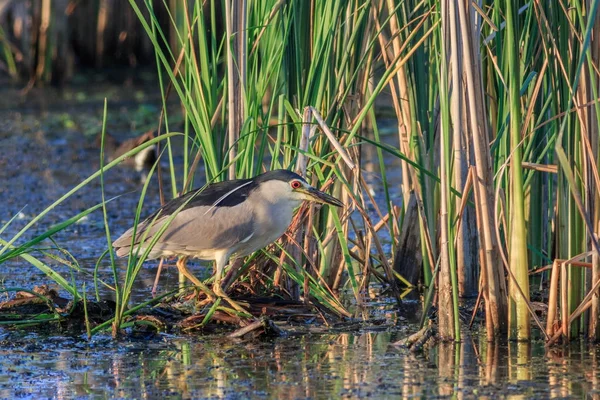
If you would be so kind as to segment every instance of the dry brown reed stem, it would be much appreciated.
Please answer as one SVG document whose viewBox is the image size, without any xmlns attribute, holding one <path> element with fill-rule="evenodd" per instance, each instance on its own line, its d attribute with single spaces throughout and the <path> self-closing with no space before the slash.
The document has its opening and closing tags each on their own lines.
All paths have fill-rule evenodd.
<svg viewBox="0 0 600 400">
<path fill-rule="evenodd" d="M 304 177 L 306 176 L 306 171 L 308 160 L 306 154 L 308 151 L 310 141 L 315 131 L 310 123 L 312 113 L 309 107 L 305 107 L 303 113 L 302 118 L 303 122 L 300 140 L 299 145 L 300 152 L 298 152 L 297 160 L 295 169 L 298 174 Z"/>
<path fill-rule="evenodd" d="M 493 202 L 493 185 L 491 163 L 488 145 L 489 136 L 487 132 L 486 116 L 482 109 L 485 102 L 481 86 L 480 65 L 472 53 L 471 41 L 473 36 L 468 32 L 471 28 L 471 22 L 467 15 L 466 7 L 464 1 L 458 1 L 458 10 L 460 25 L 465 28 L 461 31 L 468 99 L 470 129 L 474 146 L 476 173 L 476 202 L 481 209 L 480 216 L 481 220 L 480 243 L 484 250 L 482 261 L 486 272 L 488 294 L 487 303 L 491 306 L 486 309 L 486 318 L 491 318 L 491 322 L 488 326 L 488 338 L 494 338 L 507 330 L 507 291 L 502 269 L 498 264 L 498 245 L 492 232 L 494 224 L 493 210 L 491 206 Z"/>
<path fill-rule="evenodd" d="M 560 294 L 561 314 L 561 331 L 563 336 L 568 340 L 570 339 L 569 318 L 568 291 L 568 275 L 566 265 L 565 263 L 560 263 L 560 282 L 561 290 Z"/>
<path fill-rule="evenodd" d="M 464 187 L 469 174 L 469 154 L 466 116 L 463 114 L 465 95 L 461 77 L 461 73 L 463 69 L 462 62 L 459 30 L 462 28 L 458 25 L 456 9 L 456 3 L 448 0 L 448 12 L 443 14 L 449 19 L 450 39 L 451 93 L 452 142 L 454 171 L 453 178 L 454 186 L 458 188 Z M 463 224 L 462 228 L 457 228 L 456 233 L 458 240 L 456 247 L 456 256 L 459 290 L 459 295 L 463 296 L 467 293 L 477 291 L 477 275 L 476 271 L 477 265 L 476 249 L 477 243 L 476 233 Z M 472 212 L 468 212 L 462 217 L 469 226 L 474 223 L 474 216 Z"/>
<path fill-rule="evenodd" d="M 278 265 L 273 276 L 273 286 L 276 287 L 282 287 L 281 283 L 281 279 L 283 274 L 283 270 L 282 266 L 287 256 L 284 251 L 280 253 Z"/>
<path fill-rule="evenodd" d="M 366 224 L 369 231 L 372 239 L 378 252 L 382 256 L 380 260 L 386 274 L 393 293 L 398 300 L 400 295 L 399 289 L 397 286 L 391 266 L 388 261 L 380 241 L 374 230 L 368 214 L 364 208 L 359 204 L 355 201 L 356 210 L 358 210 Z"/>
<path fill-rule="evenodd" d="M 399 223 L 401 210 L 399 206 L 395 205 L 393 205 L 391 209 L 392 221 L 392 237 L 397 241 L 400 235 L 400 228 Z"/>
<path fill-rule="evenodd" d="M 600 97 L 580 105 L 575 105 L 568 110 L 559 113 L 546 120 L 533 128 L 532 131 L 535 131 L 542 128 L 542 127 L 564 117 L 566 115 L 575 112 L 580 109 L 593 106 L 600 102 Z"/>
<path fill-rule="evenodd" d="M 481 290 L 485 303 L 485 312 L 486 336 L 488 343 L 494 340 L 496 336 L 494 325 L 491 317 L 492 313 L 491 309 L 492 305 L 489 299 L 488 270 L 485 263 L 486 262 L 485 249 L 480 240 L 479 251 L 479 256 L 481 268 Z M 483 211 L 479 202 L 475 202 L 475 207 L 477 228 L 478 232 L 483 232 L 483 217 L 482 215 Z M 480 192 L 480 185 L 473 184 L 474 198 L 477 199 L 481 196 Z M 476 166 L 471 166 L 470 171 L 472 176 L 477 179 Z"/>
<path fill-rule="evenodd" d="M 473 187 L 473 183 L 474 177 L 475 172 L 472 167 L 470 167 L 467 174 L 467 178 L 463 188 L 462 196 L 460 204 L 458 208 L 457 218 L 457 222 L 456 230 L 458 231 L 462 224 L 463 219 L 461 217 L 465 211 L 469 201 L 468 199 L 470 192 Z"/>
<path fill-rule="evenodd" d="M 477 13 L 488 25 L 493 31 L 498 32 L 499 32 L 499 29 L 487 15 L 483 9 L 475 2 L 471 2 L 471 5 L 473 8 Z"/>
<path fill-rule="evenodd" d="M 313 260 L 317 258 L 317 256 L 312 250 L 313 238 L 313 229 L 315 217 L 315 211 L 316 205 L 311 202 L 308 206 L 306 222 L 306 226 L 304 232 L 304 240 L 303 242 L 304 246 L 303 251 L 307 260 Z M 305 274 L 304 277 L 303 289 L 303 293 L 309 293 L 309 274 Z M 313 262 L 310 262 L 312 268 L 314 272 L 318 274 L 319 270 L 315 267 Z M 308 302 L 308 296 L 304 296 L 305 302 Z"/>
<path fill-rule="evenodd" d="M 574 318 L 570 318 L 568 304 L 568 293 L 569 293 L 567 264 L 572 267 L 591 268 L 592 264 L 580 261 L 582 259 L 590 256 L 594 253 L 592 251 L 579 254 L 567 260 L 555 259 L 552 265 L 551 279 L 549 290 L 548 313 L 546 326 L 547 340 L 551 341 L 556 332 L 554 330 L 554 325 L 558 308 L 559 289 L 559 275 L 560 277 L 560 291 L 561 313 L 561 328 L 560 332 L 567 338 L 569 338 L 569 328 Z M 588 302 L 584 299 L 581 304 Z"/>
<path fill-rule="evenodd" d="M 473 165 L 468 169 L 467 178 L 462 194 L 461 203 L 458 211 L 456 232 L 460 229 L 461 224 L 463 220 L 461 217 L 466 208 L 471 189 L 475 190 L 475 186 L 472 184 L 476 173 Z M 475 318 L 476 313 L 479 308 L 481 300 L 486 292 L 484 289 L 484 273 L 485 269 L 482 268 L 482 272 L 479 277 L 478 288 L 478 294 L 475 305 L 473 308 L 472 316 L 468 327 L 471 328 Z M 458 245 L 458 237 L 455 237 L 455 244 Z M 479 224 L 478 216 L 476 214 L 476 224 Z"/>
<path fill-rule="evenodd" d="M 463 219 L 463 214 L 465 211 L 468 204 L 468 198 L 471 190 L 473 186 L 473 181 L 475 174 L 475 170 L 471 166 L 467 173 L 467 178 L 463 189 L 462 196 L 456 219 L 456 231 L 458 232 L 461 227 Z M 481 285 L 482 276 L 480 273 L 478 296 L 473 311 L 472 317 L 469 326 L 470 327 L 472 326 L 475 316 L 476 311 L 479 307 L 482 296 L 483 291 Z M 455 236 L 454 246 L 458 246 L 459 242 L 459 236 Z"/>
<path fill-rule="evenodd" d="M 305 124 L 310 123 L 310 115 L 312 115 L 317 121 L 324 134 L 326 135 L 331 144 L 336 150 L 344 161 L 350 170 L 354 171 L 357 169 L 357 165 L 351 159 L 344 148 L 339 142 L 326 124 L 318 110 L 311 106 L 306 106 L 304 116 L 309 115 L 309 119 L 304 121 Z M 305 113 L 307 108 L 310 112 L 310 114 Z"/>
<path fill-rule="evenodd" d="M 228 132 L 229 154 L 229 179 L 235 179 L 236 172 L 235 167 L 236 152 L 234 145 L 238 140 L 240 136 L 241 129 L 245 120 L 245 100 L 247 49 L 247 39 L 246 41 L 247 29 L 246 0 L 225 0 L 225 12 L 227 39 L 226 41 L 227 73 L 227 78 L 228 88 L 227 92 L 228 106 Z"/>
<path fill-rule="evenodd" d="M 360 191 L 357 180 L 360 175 L 360 170 L 350 172 L 343 166 L 339 169 L 349 183 L 350 189 L 343 190 L 342 197 L 342 201 L 348 206 L 342 211 L 345 213 L 344 217 L 341 221 L 342 230 L 341 234 L 344 238 L 349 236 L 350 215 L 359 203 L 354 200 L 356 200 L 351 194 L 355 192 L 359 193 Z M 354 272 L 354 266 L 347 263 L 345 257 L 342 256 L 341 244 L 336 241 L 333 253 L 324 253 L 325 262 L 329 262 L 335 266 L 337 262 L 337 268 L 336 279 L 333 287 L 336 291 L 343 282 L 341 272 L 348 271 L 351 267 Z M 358 289 L 353 284 L 352 287 L 358 305 L 362 305 L 362 299 L 359 295 Z M 331 218 L 328 222 L 328 228 L 337 231 Z M 341 191 L 341 184 L 337 184 Z M 350 174 L 350 180 L 346 177 Z"/>
<path fill-rule="evenodd" d="M 311 206 L 304 204 L 294 218 L 288 230 L 289 233 L 287 235 L 289 243 L 285 248 L 284 254 L 289 254 L 293 261 L 296 269 L 299 270 L 302 264 L 302 253 L 304 250 L 299 243 L 301 241 L 303 220 L 307 209 Z M 295 169 L 301 176 L 306 177 L 306 171 L 308 158 L 302 154 L 308 152 L 311 131 L 309 123 L 312 114 L 307 106 L 304 110 L 302 132 L 299 145 L 300 150 Z M 300 291 L 297 282 L 290 282 L 292 286 L 288 288 L 292 296 L 292 298 L 298 300 L 300 295 Z M 277 273 L 277 281 L 279 281 L 282 272 L 282 268 L 280 263 Z M 305 280 L 304 286 L 307 285 Z M 313 262 L 311 258 L 309 262 Z"/>
<path fill-rule="evenodd" d="M 163 266 L 165 259 L 161 258 L 158 266 L 157 271 L 151 292 L 152 297 L 155 297 L 157 290 L 160 277 L 162 272 Z"/>
<path fill-rule="evenodd" d="M 402 152 L 412 159 L 413 157 L 410 150 L 410 144 L 412 121 L 409 103 L 410 95 L 405 69 L 401 67 L 395 71 L 397 88 L 398 92 L 393 91 L 393 95 L 399 96 L 393 100 L 396 107 L 396 113 L 398 120 L 398 130 L 400 146 Z M 402 53 L 402 44 L 400 38 L 400 26 L 396 12 L 397 6 L 393 0 L 386 0 L 387 10 L 390 16 L 389 24 L 392 36 L 392 45 L 394 57 L 397 59 Z M 411 186 L 408 163 L 401 161 L 402 179 L 402 190 L 405 207 L 408 205 L 408 200 L 410 196 Z M 394 85 L 391 80 L 390 86 Z"/>
<path fill-rule="evenodd" d="M 584 309 L 590 305 L 586 304 L 591 300 L 592 296 L 597 292 L 600 287 L 600 280 L 599 280 L 595 282 L 590 290 L 581 302 L 579 306 L 573 312 L 569 320 L 569 323 L 572 323 L 573 320 L 583 313 Z"/>
<path fill-rule="evenodd" d="M 41 9 L 41 18 L 38 35 L 38 59 L 36 69 L 35 79 L 39 80 L 43 77 L 44 71 L 46 65 L 46 61 L 48 41 L 48 31 L 50 26 L 51 14 L 51 0 L 42 0 Z"/>
<path fill-rule="evenodd" d="M 384 216 L 383 216 L 381 220 L 374 225 L 372 230 L 377 233 L 382 227 L 387 226 L 387 223 L 390 217 L 389 213 L 388 213 Z M 359 250 L 358 245 L 356 245 L 349 250 L 355 252 Z"/>
<path fill-rule="evenodd" d="M 264 316 L 263 318 L 255 320 L 255 321 L 248 324 L 240 328 L 233 332 L 228 335 L 229 338 L 240 338 L 249 333 L 262 329 L 266 329 L 267 320 Z"/>
<path fill-rule="evenodd" d="M 475 320 L 476 315 L 479 308 L 481 304 L 481 301 L 483 297 L 483 292 L 482 288 L 483 284 L 482 279 L 483 281 L 483 275 L 480 275 L 479 284 L 479 290 L 475 304 L 473 308 L 471 318 L 469 322 L 468 328 L 471 329 Z"/>
<path fill-rule="evenodd" d="M 584 154 L 587 154 L 587 162 L 584 166 L 590 165 L 588 169 L 593 177 L 596 188 L 600 189 L 600 177 L 598 171 L 597 165 L 595 161 L 596 156 L 593 151 L 589 139 L 588 135 L 583 131 L 581 135 L 584 146 L 583 145 Z M 588 124 L 580 117 L 581 127 L 585 130 L 584 126 Z M 579 108 L 577 114 L 579 117 L 581 112 L 587 110 L 587 108 Z M 587 187 L 591 188 L 590 184 L 587 185 Z"/>
<path fill-rule="evenodd" d="M 380 220 L 375 226 L 381 224 L 381 221 L 385 219 L 387 221 L 389 218 L 389 212 L 384 216 L 381 210 L 377 204 L 372 194 L 368 189 L 369 186 L 365 180 L 363 175 L 360 176 L 361 188 L 367 188 L 364 192 L 366 193 L 369 200 L 372 206 Z M 391 236 L 392 240 L 397 242 L 398 238 L 394 236 L 394 231 L 393 233 L 388 224 L 386 227 Z M 361 199 L 364 205 L 366 203 L 364 200 L 361 195 Z M 362 195 L 363 190 L 359 191 Z"/>
<path fill-rule="evenodd" d="M 389 229 L 386 223 L 390 217 L 389 212 L 382 216 L 381 211 L 374 199 L 367 190 L 367 193 L 372 204 L 371 204 L 381 219 L 373 227 L 373 231 L 378 232 L 384 225 Z M 324 248 L 332 240 L 337 236 L 337 232 L 331 231 L 325 237 L 322 242 Z M 367 187 L 366 183 L 363 176 L 361 174 L 360 180 L 362 184 L 362 187 Z M 323 190 L 329 186 L 330 186 L 330 183 L 326 183 L 323 187 Z M 355 245 L 350 251 L 357 251 L 357 247 Z M 371 223 L 370 219 L 369 221 L 364 221 Z M 397 240 L 396 237 L 392 239 Z M 392 232 L 389 233 L 392 234 Z"/>
<path fill-rule="evenodd" d="M 522 168 L 536 171 L 549 173 L 556 174 L 558 173 L 558 166 L 553 164 L 542 164 L 527 162 L 522 162 L 521 167 L 522 165 Z"/>
<path fill-rule="evenodd" d="M 458 212 L 456 218 L 456 231 L 460 230 L 462 224 L 463 218 L 462 218 L 468 204 L 468 199 L 470 192 L 472 188 L 474 189 L 473 183 L 475 172 L 473 165 L 468 170 L 467 174 L 467 178 L 463 189 L 462 196 L 460 204 L 458 208 Z M 476 312 L 479 307 L 483 292 L 482 287 L 482 280 L 483 275 L 481 273 L 479 281 L 480 284 L 477 299 L 473 311 L 472 317 L 469 326 L 470 327 L 472 326 L 475 316 Z M 458 246 L 459 241 L 459 237 L 455 235 L 455 239 L 453 245 Z"/>
<path fill-rule="evenodd" d="M 551 338 L 554 334 L 554 323 L 556 318 L 557 308 L 558 294 L 559 272 L 559 260 L 554 260 L 552 267 L 549 290 L 548 310 L 546 328 L 546 334 Z"/>
<path fill-rule="evenodd" d="M 574 312 L 570 316 L 568 320 L 568 324 L 570 324 L 577 318 L 591 307 L 593 301 L 589 300 L 584 300 Z M 545 346 L 547 348 L 555 344 L 563 335 L 563 330 L 558 330 L 551 339 L 548 340 Z"/>
<path fill-rule="evenodd" d="M 553 267 L 552 264 L 547 264 L 549 265 L 546 265 L 530 271 L 529 272 L 530 275 L 534 275 L 548 270 L 552 270 Z"/>
<path fill-rule="evenodd" d="M 372 270 L 371 265 L 370 259 L 368 256 L 370 253 L 372 245 L 372 237 L 370 234 L 366 236 L 362 254 L 364 258 L 364 262 L 362 263 L 363 269 L 363 275 L 362 280 L 359 287 L 359 291 L 362 291 L 368 288 L 371 277 L 370 271 Z"/>
<path fill-rule="evenodd" d="M 102 56 L 104 53 L 104 37 L 107 24 L 108 16 L 108 7 L 107 0 L 100 0 L 98 5 L 98 9 L 96 31 L 96 64 L 96 68 L 100 68 L 102 64 Z"/>
<path fill-rule="evenodd" d="M 425 233 L 421 237 L 425 239 L 425 247 L 427 251 L 427 255 L 432 274 L 436 264 L 431 239 L 431 234 L 426 220 L 425 211 L 422 198 L 418 190 L 416 190 L 412 193 L 414 193 L 416 201 L 418 208 L 418 214 L 421 221 L 421 226 Z"/>
<path fill-rule="evenodd" d="M 533 112 L 535 107 L 536 99 L 537 99 L 541 89 L 543 81 L 544 76 L 548 66 L 548 58 L 545 58 L 541 69 L 538 75 L 537 81 L 532 94 L 531 99 L 529 106 L 527 110 L 526 116 L 522 125 L 521 134 L 520 136 L 523 138 L 527 137 L 527 132 L 529 129 L 529 125 L 533 116 Z"/>
<path fill-rule="evenodd" d="M 357 277 L 359 282 L 358 287 L 358 293 L 361 293 L 368 286 L 370 274 L 369 273 L 370 257 L 371 245 L 373 241 L 373 236 L 376 235 L 375 231 L 368 229 L 364 235 L 350 216 L 347 220 L 349 222 L 344 226 L 348 227 L 352 224 L 352 228 L 356 235 L 356 243 L 362 244 L 362 252 L 364 260 L 362 264 L 363 268 L 362 269 L 363 273 L 362 277 Z M 366 204 L 363 187 L 367 187 L 363 175 L 359 173 L 355 182 L 355 186 L 358 190 L 356 192 L 362 205 Z M 370 225 L 372 221 L 368 220 L 363 220 L 365 224 Z M 359 159 L 359 155 L 355 154 L 355 159 Z M 389 280 L 392 281 L 393 277 L 389 275 Z M 355 153 L 357 153 L 358 147 L 355 148 Z M 345 237 L 350 237 L 346 232 Z M 370 191 L 366 190 L 368 196 Z M 374 207 L 379 211 L 377 206 Z"/>
<path fill-rule="evenodd" d="M 310 255 L 304 252 L 304 250 L 298 241 L 297 242 L 291 232 L 294 232 L 294 228 L 291 228 L 289 232 L 285 234 L 288 241 L 297 248 L 301 250 L 306 258 L 308 263 L 313 270 L 315 275 L 323 286 L 332 297 L 337 303 L 332 304 L 340 314 L 348 317 L 352 316 L 341 306 L 341 304 L 339 297 L 327 283 L 320 273 L 315 263 Z M 300 217 L 296 222 L 295 226 L 301 226 L 303 217 Z M 309 293 L 306 290 L 305 293 Z"/>
<path fill-rule="evenodd" d="M 332 279 L 329 280 L 332 280 L 331 286 L 333 290 L 339 290 L 340 287 L 343 281 L 342 280 L 344 269 L 344 265 L 342 261 L 340 261 L 337 267 L 334 271 L 335 273 Z"/>
</svg>

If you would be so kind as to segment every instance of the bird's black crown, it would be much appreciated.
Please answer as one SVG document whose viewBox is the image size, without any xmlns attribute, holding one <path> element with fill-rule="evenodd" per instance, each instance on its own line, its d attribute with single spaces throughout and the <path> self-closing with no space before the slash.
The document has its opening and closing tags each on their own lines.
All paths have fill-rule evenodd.
<svg viewBox="0 0 600 400">
<path fill-rule="evenodd" d="M 291 171 L 283 169 L 279 169 L 277 170 L 269 171 L 254 178 L 255 182 L 258 183 L 264 182 L 272 180 L 278 180 L 286 182 L 289 182 L 293 180 L 299 180 L 305 182 L 305 179 L 299 175 Z"/>
</svg>

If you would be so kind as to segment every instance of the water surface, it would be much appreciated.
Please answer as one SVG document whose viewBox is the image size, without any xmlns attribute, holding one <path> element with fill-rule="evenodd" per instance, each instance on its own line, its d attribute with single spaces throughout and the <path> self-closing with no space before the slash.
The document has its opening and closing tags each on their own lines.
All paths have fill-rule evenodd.
<svg viewBox="0 0 600 400">
<path fill-rule="evenodd" d="M 531 344 L 515 343 L 490 346 L 474 337 L 461 344 L 442 345 L 422 354 L 415 354 L 391 344 L 406 333 L 400 328 L 382 332 L 363 332 L 297 336 L 261 341 L 237 341 L 217 338 L 157 336 L 143 339 L 114 341 L 105 337 L 96 337 L 90 342 L 80 339 L 60 336 L 38 337 L 32 334 L 10 335 L 10 341 L 4 340 L 0 349 L 0 398 L 70 398 L 81 397 L 122 398 L 219 398 L 236 399 L 255 398 L 278 399 L 357 398 L 503 398 L 519 399 L 568 398 L 598 398 L 600 391 L 598 368 L 598 349 L 574 345 L 547 354 L 541 341 Z"/>
</svg>

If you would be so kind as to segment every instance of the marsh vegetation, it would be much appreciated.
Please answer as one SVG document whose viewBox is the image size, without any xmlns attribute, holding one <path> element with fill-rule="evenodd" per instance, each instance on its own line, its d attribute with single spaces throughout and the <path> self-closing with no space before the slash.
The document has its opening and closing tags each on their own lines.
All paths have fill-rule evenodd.
<svg viewBox="0 0 600 400">
<path fill-rule="evenodd" d="M 144 218 L 150 188 L 158 187 L 161 202 L 209 182 L 254 176 L 268 169 L 285 168 L 305 172 L 310 182 L 342 199 L 346 206 L 341 211 L 302 205 L 286 235 L 274 245 L 241 262 L 233 289 L 255 295 L 276 294 L 285 300 L 310 303 L 340 318 L 352 315 L 339 293 L 352 292 L 352 303 L 360 308 L 373 285 L 382 285 L 385 295 L 400 303 L 408 288 L 423 295 L 422 326 L 428 323 L 431 305 L 436 304 L 439 333 L 442 340 L 460 341 L 465 325 L 459 311 L 460 298 L 477 297 L 469 311 L 483 310 L 486 338 L 528 340 L 538 333 L 550 344 L 582 335 L 595 341 L 598 334 L 600 267 L 597 233 L 600 214 L 598 68 L 599 54 L 597 0 L 501 1 L 291 1 L 266 0 L 250 5 L 242 1 L 112 1 L 81 2 L 43 0 L 0 3 L 0 67 L 14 79 L 29 82 L 28 87 L 69 80 L 70 54 L 82 55 L 79 63 L 104 64 L 102 60 L 153 63 L 160 102 L 154 116 L 154 137 L 105 163 L 104 144 L 112 113 L 104 102 L 98 170 L 55 199 L 16 231 L 11 228 L 20 214 L 13 208 L 0 226 L 0 266 L 17 259 L 38 269 L 74 302 L 99 301 L 99 286 L 114 293 L 115 315 L 101 324 L 86 324 L 90 336 L 111 326 L 114 334 L 134 323 L 129 314 L 159 301 L 161 297 L 132 301 L 135 285 L 145 260 L 145 254 L 130 254 L 125 266 L 117 260 L 110 245 L 116 233 L 109 216 L 120 200 L 107 197 L 105 175 L 124 160 L 154 145 L 160 160 L 149 170 L 130 220 Z M 93 213 L 102 213 L 106 244 L 95 265 L 109 264 L 114 274 L 104 280 L 93 274 L 81 281 L 71 275 L 82 267 L 69 252 L 69 245 L 54 242 L 52 237 Z M 99 184 L 101 189 L 95 205 L 71 215 L 40 233 L 37 227 L 60 205 Z M 381 120 L 395 120 L 397 140 L 382 139 Z M 54 307 L 41 320 L 60 321 L 66 314 Z M 207 323 L 219 309 L 218 304 L 203 315 L 201 323 Z M 80 24 L 84 15 L 93 15 L 91 27 Z M 389 176 L 402 176 L 396 188 Z M 66 38 L 78 36 L 77 47 Z M 382 189 L 374 194 L 372 181 Z"/>
</svg>

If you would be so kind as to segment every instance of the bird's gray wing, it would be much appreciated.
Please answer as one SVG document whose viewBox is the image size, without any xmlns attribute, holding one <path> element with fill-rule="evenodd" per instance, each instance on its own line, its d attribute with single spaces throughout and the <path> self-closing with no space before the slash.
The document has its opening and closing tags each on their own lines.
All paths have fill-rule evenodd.
<svg viewBox="0 0 600 400">
<path fill-rule="evenodd" d="M 190 208 L 179 213 L 160 239 L 161 243 L 178 247 L 184 247 L 189 251 L 215 249 L 224 249 L 229 248 L 251 236 L 253 232 L 253 215 L 245 202 L 232 207 L 216 207 L 202 206 Z"/>
<path fill-rule="evenodd" d="M 132 244 L 139 245 L 141 242 L 146 243 L 150 243 L 154 235 L 160 230 L 164 223 L 168 221 L 169 215 L 163 216 L 153 214 L 152 216 L 138 224 L 136 230 L 136 237 Z M 113 242 L 113 246 L 115 249 L 118 256 L 121 257 L 129 253 L 132 243 L 132 238 L 134 233 L 134 229 L 133 227 L 129 229 Z"/>
<path fill-rule="evenodd" d="M 206 250 L 227 249 L 232 247 L 238 243 L 247 240 L 254 233 L 253 214 L 245 202 L 232 207 L 197 206 L 180 211 L 173 219 L 153 248 L 154 255 L 161 251 L 186 254 L 195 252 L 199 253 Z M 169 216 L 157 218 L 154 222 L 147 220 L 142 223 L 138 229 L 136 245 L 138 244 L 145 234 L 144 243 L 149 243 L 153 238 L 169 220 Z M 132 231 L 130 230 L 114 242 L 118 255 L 125 254 L 130 250 Z"/>
</svg>

